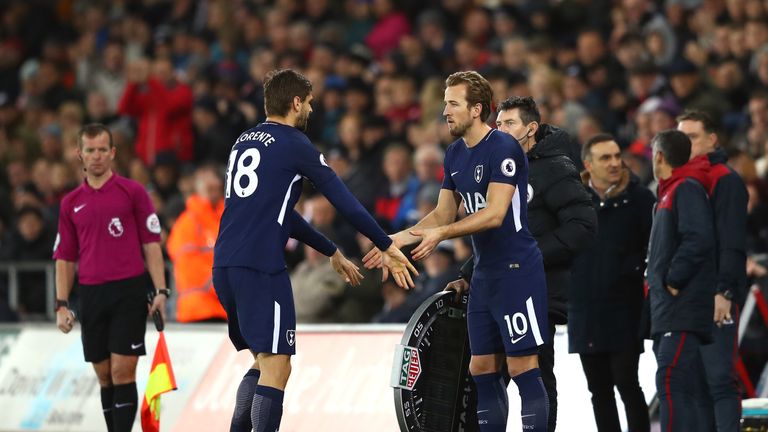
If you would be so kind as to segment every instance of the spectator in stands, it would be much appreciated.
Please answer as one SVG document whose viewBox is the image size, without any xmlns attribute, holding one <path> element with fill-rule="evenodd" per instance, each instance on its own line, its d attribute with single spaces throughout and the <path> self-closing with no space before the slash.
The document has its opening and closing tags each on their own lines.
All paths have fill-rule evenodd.
<svg viewBox="0 0 768 432">
<path fill-rule="evenodd" d="M 195 193 L 186 200 L 186 208 L 178 218 L 172 228 L 166 244 L 167 251 L 174 266 L 174 276 L 178 293 L 176 307 L 176 318 L 179 322 L 226 321 L 226 314 L 216 295 L 212 282 L 213 248 L 218 232 L 220 219 L 224 209 L 223 191 L 224 186 L 219 167 L 212 165 L 203 165 L 194 172 Z"/>
<path fill-rule="evenodd" d="M 195 160 L 199 162 L 214 162 L 223 165 L 227 163 L 231 148 L 236 138 L 231 131 L 236 130 L 242 130 L 242 127 L 233 129 L 228 127 L 222 120 L 219 113 L 216 100 L 209 96 L 203 96 L 196 101 L 194 107 L 192 115 L 193 121 L 195 144 Z"/>
<path fill-rule="evenodd" d="M 327 257 L 308 246 L 304 245 L 304 253 L 305 259 L 299 263 L 291 273 L 291 282 L 294 289 L 296 317 L 298 323 L 318 323 L 339 322 L 337 305 L 343 302 L 346 288 L 345 282 L 339 278 Z"/>
<path fill-rule="evenodd" d="M 386 189 L 377 193 L 375 203 L 375 216 L 381 220 L 386 221 L 391 229 L 394 221 L 399 212 L 403 197 L 409 193 L 415 193 L 419 187 L 419 180 L 412 174 L 411 155 L 410 150 L 405 146 L 399 143 L 388 145 L 384 152 L 383 165 L 383 171 L 387 182 Z"/>
<path fill-rule="evenodd" d="M 0 255 L 3 261 L 37 261 L 41 262 L 49 259 L 54 243 L 54 233 L 46 221 L 40 208 L 32 206 L 25 206 L 17 211 L 14 218 L 16 222 L 8 240 L 0 246 Z M 44 269 L 34 271 L 25 271 L 19 276 L 18 285 L 19 313 L 26 318 L 33 316 L 42 317 L 46 312 L 46 277 Z"/>
<path fill-rule="evenodd" d="M 103 96 L 107 114 L 113 114 L 117 112 L 118 104 L 126 85 L 126 77 L 124 73 L 124 47 L 122 43 L 116 40 L 108 40 L 99 57 L 97 50 L 94 34 L 86 34 L 77 46 L 78 50 L 77 73 L 77 84 L 80 88 L 88 89 L 89 93 L 94 92 Z"/>
<path fill-rule="evenodd" d="M 404 35 L 410 33 L 411 27 L 404 13 L 396 9 L 393 0 L 374 0 L 373 5 L 373 12 L 378 19 L 371 30 L 365 38 L 365 42 L 372 51 L 376 58 L 380 59 L 397 47 L 400 39 Z"/>
<path fill-rule="evenodd" d="M 443 166 L 444 152 L 440 147 L 432 145 L 425 145 L 418 148 L 413 156 L 413 162 L 415 174 L 416 187 L 409 187 L 403 195 L 396 215 L 392 223 L 393 229 L 400 230 L 408 226 L 412 226 L 420 220 L 422 216 L 418 213 L 418 194 L 427 184 L 440 185 L 443 177 Z"/>
<path fill-rule="evenodd" d="M 178 81 L 174 76 L 171 60 L 161 58 L 154 61 L 150 68 L 148 59 L 140 59 L 128 65 L 127 78 L 128 82 L 119 104 L 119 113 L 136 119 L 138 123 L 138 133 L 136 141 L 136 153 L 147 165 L 155 165 L 158 154 L 169 153 L 181 161 L 190 161 L 193 157 L 191 113 L 193 102 L 191 89 L 185 84 Z"/>
</svg>

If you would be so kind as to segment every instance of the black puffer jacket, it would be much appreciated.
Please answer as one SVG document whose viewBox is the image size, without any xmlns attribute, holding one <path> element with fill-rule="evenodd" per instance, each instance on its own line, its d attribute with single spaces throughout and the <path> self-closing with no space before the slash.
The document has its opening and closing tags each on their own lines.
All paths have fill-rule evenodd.
<svg viewBox="0 0 768 432">
<path fill-rule="evenodd" d="M 529 164 L 528 213 L 528 228 L 535 238 L 542 253 L 545 267 L 548 293 L 548 309 L 551 323 L 564 325 L 567 321 L 567 297 L 570 287 L 570 268 L 575 257 L 594 237 L 597 230 L 597 218 L 590 196 L 581 182 L 580 175 L 571 157 L 574 139 L 564 131 L 543 123 L 536 135 L 537 143 L 527 154 Z M 471 276 L 471 270 L 465 265 L 462 269 L 462 277 Z"/>
</svg>

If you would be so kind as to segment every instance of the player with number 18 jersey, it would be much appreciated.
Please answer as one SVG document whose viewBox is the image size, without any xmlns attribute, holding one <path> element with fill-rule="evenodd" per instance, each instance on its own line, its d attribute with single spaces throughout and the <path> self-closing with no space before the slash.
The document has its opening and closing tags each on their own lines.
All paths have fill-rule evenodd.
<svg viewBox="0 0 768 432">
<path fill-rule="evenodd" d="M 249 348 L 255 352 L 295 354 L 295 316 L 292 294 L 284 257 L 284 248 L 289 236 L 304 223 L 294 209 L 302 190 L 303 178 L 309 179 L 354 226 L 384 251 L 391 245 L 391 240 L 356 199 L 326 163 L 323 156 L 300 130 L 288 125 L 267 121 L 239 135 L 231 151 L 225 179 L 225 206 L 214 251 L 214 285 L 221 302 L 228 314 L 231 339 L 238 349 Z M 249 269 L 240 280 L 233 283 L 233 277 L 216 280 L 222 268 L 238 268 Z M 335 249 L 324 237 L 322 244 L 327 244 L 331 255 Z"/>
</svg>

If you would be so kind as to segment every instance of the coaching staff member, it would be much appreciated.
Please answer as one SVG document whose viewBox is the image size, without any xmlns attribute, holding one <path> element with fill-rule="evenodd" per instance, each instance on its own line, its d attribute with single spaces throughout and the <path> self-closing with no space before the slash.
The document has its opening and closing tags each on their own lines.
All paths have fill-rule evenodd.
<svg viewBox="0 0 768 432">
<path fill-rule="evenodd" d="M 710 342 L 712 338 L 712 322 L 716 281 L 715 243 L 713 213 L 707 194 L 709 184 L 708 161 L 700 159 L 690 161 L 691 141 L 684 133 L 676 130 L 667 130 L 656 135 L 652 141 L 654 174 L 659 182 L 658 201 L 655 209 L 649 244 L 647 276 L 649 286 L 651 329 L 657 363 L 656 384 L 660 402 L 660 423 L 663 431 L 700 431 L 702 419 L 695 413 L 704 400 L 696 389 L 703 372 L 701 362 L 700 346 Z"/>
<path fill-rule="evenodd" d="M 582 149 L 585 170 L 582 174 L 582 180 L 588 189 L 597 212 L 599 231 L 596 240 L 576 258 L 568 307 L 568 324 L 569 352 L 579 354 L 592 399 L 594 416 L 599 431 L 621 431 L 614 392 L 616 386 L 623 401 L 630 432 L 648 432 L 650 428 L 647 404 L 638 380 L 638 361 L 643 348 L 639 326 L 644 297 L 643 279 L 655 197 L 622 162 L 620 147 L 610 134 L 598 134 L 587 141 Z"/>
<path fill-rule="evenodd" d="M 678 130 L 686 134 L 691 141 L 691 158 L 702 159 L 710 164 L 709 175 L 710 183 L 708 192 L 713 210 L 716 237 L 717 277 L 716 294 L 714 294 L 713 343 L 702 347 L 701 351 L 705 374 L 705 382 L 698 388 L 708 390 L 708 399 L 702 408 L 706 431 L 735 432 L 739 430 L 741 414 L 741 395 L 734 363 L 737 353 L 735 349 L 738 345 L 738 305 L 743 304 L 746 296 L 746 237 L 748 193 L 741 177 L 728 166 L 726 153 L 719 147 L 716 127 L 710 116 L 701 111 L 690 110 L 678 117 Z"/>
<path fill-rule="evenodd" d="M 82 185 L 62 199 L 54 257 L 56 264 L 56 305 L 57 327 L 66 334 L 73 328 L 74 318 L 67 301 L 73 286 L 76 262 L 78 266 L 82 338 L 85 361 L 92 363 L 100 384 L 102 405 L 108 431 L 130 431 L 136 414 L 138 398 L 135 379 L 138 356 L 146 354 L 144 339 L 148 312 L 163 311 L 169 291 L 165 287 L 164 268 L 160 242 L 160 223 L 144 187 L 134 181 L 119 176 L 111 170 L 116 151 L 110 131 L 101 124 L 89 124 L 78 135 L 78 155 L 84 165 L 85 179 Z M 150 309 L 147 304 L 145 261 L 157 293 Z"/>
</svg>

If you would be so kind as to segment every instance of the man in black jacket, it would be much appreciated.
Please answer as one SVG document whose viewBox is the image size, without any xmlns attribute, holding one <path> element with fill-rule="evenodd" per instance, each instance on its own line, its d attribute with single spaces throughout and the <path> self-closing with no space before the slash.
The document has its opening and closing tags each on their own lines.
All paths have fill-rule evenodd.
<svg viewBox="0 0 768 432">
<path fill-rule="evenodd" d="M 526 152 L 529 164 L 528 215 L 529 229 L 535 238 L 543 256 L 547 287 L 550 342 L 541 346 L 539 352 L 539 364 L 550 405 L 548 427 L 549 432 L 555 431 L 557 408 L 556 379 L 554 373 L 554 346 L 555 324 L 567 324 L 567 297 L 570 285 L 572 262 L 577 253 L 593 239 L 597 228 L 597 218 L 590 198 L 580 179 L 575 163 L 569 157 L 573 148 L 573 139 L 566 132 L 547 124 L 540 124 L 540 113 L 532 97 L 512 97 L 498 104 L 497 129 L 513 136 Z M 472 258 L 462 268 L 462 279 L 451 283 L 447 288 L 462 291 L 467 288 L 472 272 Z"/>
<path fill-rule="evenodd" d="M 648 277 L 651 319 L 651 330 L 657 362 L 656 383 L 660 404 L 660 421 L 662 430 L 677 431 L 701 430 L 696 408 L 701 402 L 701 394 L 696 389 L 702 374 L 700 346 L 711 341 L 716 273 L 713 212 L 706 193 L 709 183 L 707 162 L 695 159 L 689 162 L 691 145 L 688 137 L 680 131 L 668 130 L 659 133 L 652 139 L 654 176 L 659 180 L 658 200 L 655 210 L 649 245 L 647 273 Z"/>
<path fill-rule="evenodd" d="M 569 352 L 579 354 L 592 399 L 595 421 L 599 431 L 617 431 L 621 429 L 614 393 L 614 385 L 618 390 L 624 403 L 629 431 L 634 432 L 648 432 L 650 427 L 647 404 L 638 380 L 638 365 L 643 346 L 639 329 L 640 317 L 644 299 L 643 277 L 655 197 L 622 162 L 620 147 L 611 135 L 599 134 L 587 140 L 582 149 L 582 157 L 586 169 L 582 174 L 582 181 L 588 189 L 597 213 L 599 230 L 596 240 L 577 257 L 573 267 L 573 275 L 568 307 L 568 326 Z"/>
<path fill-rule="evenodd" d="M 735 348 L 738 344 L 738 305 L 743 304 L 746 296 L 746 234 L 748 194 L 743 181 L 738 174 L 726 165 L 727 157 L 724 151 L 718 147 L 717 133 L 713 121 L 706 113 L 699 111 L 687 111 L 678 117 L 678 130 L 686 134 L 691 141 L 691 158 L 710 163 L 709 174 L 710 186 L 708 192 L 713 209 L 717 251 L 717 291 L 714 296 L 713 343 L 702 347 L 701 351 L 706 380 L 701 387 L 707 389 L 710 397 L 706 401 L 701 414 L 707 422 L 705 431 L 734 432 L 739 431 L 740 415 L 740 391 L 734 366 Z"/>
</svg>

